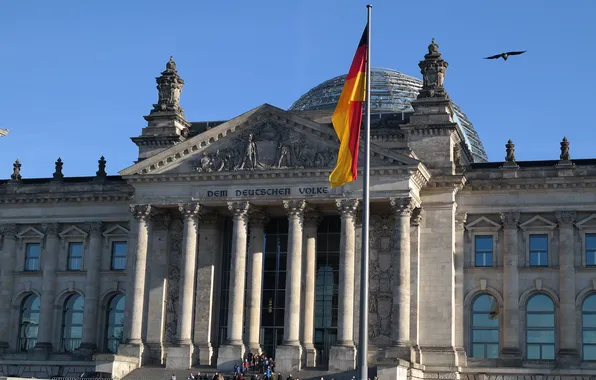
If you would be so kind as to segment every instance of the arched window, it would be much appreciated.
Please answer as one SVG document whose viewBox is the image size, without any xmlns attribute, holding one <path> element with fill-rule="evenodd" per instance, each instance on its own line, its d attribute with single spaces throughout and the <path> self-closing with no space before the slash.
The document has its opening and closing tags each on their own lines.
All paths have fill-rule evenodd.
<svg viewBox="0 0 596 380">
<path fill-rule="evenodd" d="M 582 348 L 583 360 L 587 360 L 592 361 L 596 360 L 596 294 L 592 294 L 585 299 L 582 306 Z"/>
<path fill-rule="evenodd" d="M 105 344 L 107 352 L 115 353 L 117 352 L 118 346 L 122 341 L 123 337 L 124 315 L 125 303 L 125 295 L 117 294 L 111 298 L 108 305 L 106 321 L 106 331 Z"/>
<path fill-rule="evenodd" d="M 537 294 L 528 299 L 526 310 L 526 357 L 530 360 L 555 360 L 555 311 L 554 304 L 550 297 L 544 294 Z"/>
<path fill-rule="evenodd" d="M 495 298 L 488 294 L 481 294 L 474 299 L 472 307 L 471 356 L 475 358 L 498 358 L 499 352 L 499 328 L 498 313 L 499 307 Z"/>
<path fill-rule="evenodd" d="M 68 352 L 72 352 L 80 346 L 82 338 L 83 320 L 84 299 L 81 295 L 73 294 L 68 297 L 64 305 L 62 323 L 62 350 Z"/>
<path fill-rule="evenodd" d="M 25 297 L 21 305 L 20 312 L 19 330 L 18 351 L 26 352 L 33 348 L 37 342 L 40 305 L 40 299 L 36 294 L 31 294 Z"/>
</svg>

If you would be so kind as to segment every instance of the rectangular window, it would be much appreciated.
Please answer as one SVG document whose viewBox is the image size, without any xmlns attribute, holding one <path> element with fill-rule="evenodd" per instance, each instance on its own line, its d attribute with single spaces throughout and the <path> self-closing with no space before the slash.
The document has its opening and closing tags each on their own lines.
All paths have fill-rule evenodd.
<svg viewBox="0 0 596 380">
<path fill-rule="evenodd" d="M 475 267 L 493 267 L 493 236 L 488 235 L 479 235 L 475 237 Z"/>
<path fill-rule="evenodd" d="M 127 241 L 112 241 L 111 264 L 111 270 L 125 270 L 126 268 L 127 245 Z"/>
<path fill-rule="evenodd" d="M 536 234 L 529 236 L 529 258 L 530 266 L 548 266 L 548 234 Z"/>
<path fill-rule="evenodd" d="M 40 243 L 26 243 L 25 259 L 25 263 L 24 270 L 27 271 L 38 271 L 40 268 L 40 253 L 41 249 L 40 247 Z"/>
<path fill-rule="evenodd" d="M 586 234 L 585 237 L 586 243 L 585 247 L 586 257 L 586 266 L 596 266 L 596 234 Z"/>
<path fill-rule="evenodd" d="M 67 270 L 72 271 L 77 271 L 81 270 L 82 266 L 83 254 L 83 242 L 70 242 L 68 248 L 68 255 Z"/>
</svg>

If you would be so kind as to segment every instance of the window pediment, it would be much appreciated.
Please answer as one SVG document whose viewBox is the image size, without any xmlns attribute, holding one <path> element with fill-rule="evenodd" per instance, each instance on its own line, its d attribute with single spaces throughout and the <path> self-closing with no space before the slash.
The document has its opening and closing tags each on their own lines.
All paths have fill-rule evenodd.
<svg viewBox="0 0 596 380">
<path fill-rule="evenodd" d="M 555 229 L 558 225 L 538 215 L 536 215 L 524 223 L 520 224 L 520 228 L 525 231 L 549 231 Z"/>
<path fill-rule="evenodd" d="M 487 232 L 495 232 L 501 229 L 501 225 L 493 221 L 486 217 L 482 216 L 472 222 L 466 225 L 465 228 L 470 231 Z"/>
<path fill-rule="evenodd" d="M 86 232 L 77 227 L 73 225 L 68 227 L 60 233 L 59 232 L 59 236 L 63 239 L 70 237 L 81 238 L 85 238 L 89 235 Z"/>
<path fill-rule="evenodd" d="M 118 224 L 112 227 L 107 230 L 101 234 L 105 237 L 114 236 L 128 236 L 130 231 L 127 229 Z"/>
<path fill-rule="evenodd" d="M 42 239 L 45 235 L 44 233 L 37 229 L 33 227 L 29 226 L 22 231 L 15 235 L 20 239 L 29 238 Z"/>
<path fill-rule="evenodd" d="M 576 223 L 576 227 L 581 230 L 592 229 L 596 230 L 596 214 L 593 214 Z"/>
</svg>

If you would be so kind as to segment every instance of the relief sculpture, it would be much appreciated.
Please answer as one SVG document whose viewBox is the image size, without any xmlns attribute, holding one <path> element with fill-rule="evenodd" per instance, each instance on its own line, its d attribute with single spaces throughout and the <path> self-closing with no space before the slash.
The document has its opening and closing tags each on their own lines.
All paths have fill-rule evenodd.
<svg viewBox="0 0 596 380">
<path fill-rule="evenodd" d="M 312 168 L 331 168 L 336 164 L 337 154 L 336 150 L 320 142 L 313 141 L 287 127 L 281 127 L 267 122 L 247 133 L 242 134 L 232 141 L 230 145 L 212 152 L 204 152 L 201 157 L 192 163 L 194 170 L 200 172 L 211 172 L 256 170 Z"/>
<path fill-rule="evenodd" d="M 180 267 L 180 263 L 182 251 L 183 222 L 177 219 L 172 221 L 169 252 L 170 257 L 168 271 L 168 281 L 166 307 L 165 342 L 174 342 L 177 333 L 178 311 L 179 305 Z"/>
</svg>

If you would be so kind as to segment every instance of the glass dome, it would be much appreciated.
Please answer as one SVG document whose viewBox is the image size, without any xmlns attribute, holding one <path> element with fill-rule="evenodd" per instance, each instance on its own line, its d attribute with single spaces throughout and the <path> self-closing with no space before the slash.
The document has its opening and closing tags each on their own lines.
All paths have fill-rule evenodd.
<svg viewBox="0 0 596 380">
<path fill-rule="evenodd" d="M 422 87 L 422 80 L 401 73 L 392 69 L 374 68 L 370 71 L 372 77 L 371 86 L 371 114 L 410 113 L 414 111 L 410 103 L 415 100 Z M 291 106 L 289 110 L 333 110 L 338 101 L 345 82 L 346 75 L 341 75 L 326 81 L 316 86 L 303 95 Z M 465 141 L 473 156 L 474 162 L 487 162 L 488 158 L 478 134 L 472 124 L 458 106 L 452 102 L 456 121 L 465 137 Z"/>
</svg>

